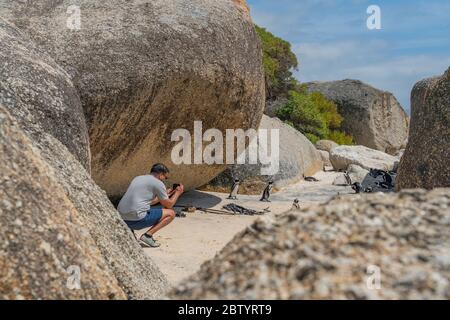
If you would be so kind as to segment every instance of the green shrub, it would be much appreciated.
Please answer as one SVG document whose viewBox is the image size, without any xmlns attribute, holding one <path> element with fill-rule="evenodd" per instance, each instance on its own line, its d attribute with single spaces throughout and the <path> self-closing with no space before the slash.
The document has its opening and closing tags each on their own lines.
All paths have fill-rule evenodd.
<svg viewBox="0 0 450 320">
<path fill-rule="evenodd" d="M 338 112 L 335 104 L 327 99 L 319 93 L 307 93 L 290 90 L 288 102 L 277 111 L 277 116 L 282 120 L 290 124 L 305 135 L 310 141 L 314 143 L 321 139 L 327 139 L 332 140 L 340 144 L 352 144 L 352 138 L 344 133 L 337 130 L 341 125 L 343 118 Z"/>
</svg>

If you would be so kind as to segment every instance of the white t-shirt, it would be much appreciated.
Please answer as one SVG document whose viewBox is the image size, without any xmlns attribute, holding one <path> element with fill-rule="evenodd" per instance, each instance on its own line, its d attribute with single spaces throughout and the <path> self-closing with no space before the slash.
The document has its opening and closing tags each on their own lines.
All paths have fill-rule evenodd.
<svg viewBox="0 0 450 320">
<path fill-rule="evenodd" d="M 151 207 L 150 203 L 156 197 L 160 200 L 164 200 L 168 199 L 167 191 L 163 182 L 152 175 L 142 175 L 134 178 L 131 183 L 126 192 L 119 203 L 118 208 L 117 208 L 123 219 L 127 221 L 138 221 L 144 218 Z"/>
</svg>

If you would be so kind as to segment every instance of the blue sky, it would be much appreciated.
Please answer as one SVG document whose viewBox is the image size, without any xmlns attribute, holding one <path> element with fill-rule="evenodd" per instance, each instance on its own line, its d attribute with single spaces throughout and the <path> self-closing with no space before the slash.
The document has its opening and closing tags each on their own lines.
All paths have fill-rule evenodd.
<svg viewBox="0 0 450 320">
<path fill-rule="evenodd" d="M 410 107 L 410 93 L 414 84 L 421 79 L 442 74 L 450 65 L 450 1 L 446 0 L 322 0 L 248 0 L 253 20 L 258 24 L 278 36 L 289 41 L 300 62 L 299 71 L 294 74 L 301 81 L 323 81 L 347 79 L 359 79 L 378 88 L 392 92 L 408 112 Z M 369 16 L 366 11 L 369 5 L 378 5 L 381 10 L 381 30 L 368 30 L 366 23 Z"/>
</svg>

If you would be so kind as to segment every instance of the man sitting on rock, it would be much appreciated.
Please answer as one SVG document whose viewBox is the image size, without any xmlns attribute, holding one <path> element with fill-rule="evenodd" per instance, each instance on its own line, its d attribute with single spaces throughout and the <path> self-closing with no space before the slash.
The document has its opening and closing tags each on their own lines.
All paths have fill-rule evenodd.
<svg viewBox="0 0 450 320">
<path fill-rule="evenodd" d="M 149 228 L 147 232 L 142 235 L 139 240 L 144 245 L 150 247 L 158 247 L 161 245 L 153 239 L 153 235 L 159 230 L 172 222 L 175 217 L 175 213 L 173 208 L 179 197 L 184 191 L 184 187 L 180 184 L 175 190 L 167 189 L 162 181 L 167 180 L 169 172 L 168 168 L 163 164 L 158 163 L 152 166 L 151 170 L 149 175 L 138 176 L 133 179 L 125 194 L 122 198 L 117 208 L 125 222 L 132 230 L 137 230 Z M 151 208 L 151 206 L 159 203 L 165 208 Z"/>
</svg>

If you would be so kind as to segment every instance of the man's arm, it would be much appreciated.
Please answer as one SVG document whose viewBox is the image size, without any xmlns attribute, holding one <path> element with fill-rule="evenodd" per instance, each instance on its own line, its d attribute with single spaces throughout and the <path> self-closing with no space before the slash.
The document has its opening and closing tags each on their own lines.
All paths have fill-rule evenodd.
<svg viewBox="0 0 450 320">
<path fill-rule="evenodd" d="M 151 201 L 150 205 L 153 206 L 161 202 L 160 201 L 158 198 L 158 197 L 156 197 Z M 176 190 L 172 189 L 173 188 L 168 188 L 167 191 L 168 196 L 170 197 L 174 194 Z"/>
<path fill-rule="evenodd" d="M 179 197 L 184 191 L 184 186 L 180 184 L 174 191 L 172 195 L 169 199 L 159 201 L 164 208 L 171 209 L 175 205 Z"/>
</svg>

